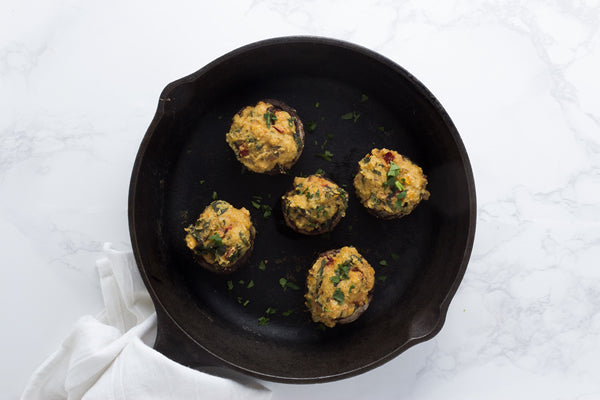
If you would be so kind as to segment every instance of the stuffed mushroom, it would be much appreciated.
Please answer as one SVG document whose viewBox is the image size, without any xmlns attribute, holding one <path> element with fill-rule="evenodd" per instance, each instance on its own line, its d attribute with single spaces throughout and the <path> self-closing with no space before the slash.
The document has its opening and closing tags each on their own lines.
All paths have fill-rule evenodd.
<svg viewBox="0 0 600 400">
<path fill-rule="evenodd" d="M 411 213 L 420 202 L 429 198 L 430 194 L 427 190 L 427 178 L 420 167 L 412 163 L 409 159 L 395 151 L 385 149 L 374 149 L 358 162 L 359 170 L 354 179 L 354 185 L 357 197 L 370 213 L 380 218 L 387 219 L 399 218 Z"/>
<path fill-rule="evenodd" d="M 230 273 L 234 271 L 247 261 L 252 251 L 256 232 L 251 220 L 249 211 L 245 208 L 237 209 L 227 202 L 222 200 L 216 200 L 206 207 L 194 224 L 185 228 L 186 235 L 185 240 L 187 246 L 193 253 L 197 262 L 202 266 L 213 272 L 220 273 Z"/>
<path fill-rule="evenodd" d="M 282 197 L 282 209 L 285 221 L 288 226 L 297 232 L 309 235 L 315 235 L 331 231 L 345 215 L 348 204 L 348 193 L 332 181 L 319 174 L 314 174 L 307 177 L 295 177 L 292 189 Z"/>
<path fill-rule="evenodd" d="M 355 321 L 368 307 L 371 300 L 375 277 L 374 269 L 359 253 L 353 246 L 348 246 L 328 251 L 320 255 L 309 271 L 307 281 L 306 305 L 311 313 L 313 322 L 322 323 L 328 327 L 333 327 L 338 323 L 347 323 Z"/>
<path fill-rule="evenodd" d="M 270 174 L 284 173 L 292 167 L 301 155 L 304 145 L 304 129 L 301 121 L 294 109 L 282 102 L 275 100 L 263 100 L 252 106 L 248 106 L 237 113 L 234 117 L 229 131 L 226 135 L 226 141 L 235 153 L 236 157 L 245 167 L 254 172 Z"/>
</svg>

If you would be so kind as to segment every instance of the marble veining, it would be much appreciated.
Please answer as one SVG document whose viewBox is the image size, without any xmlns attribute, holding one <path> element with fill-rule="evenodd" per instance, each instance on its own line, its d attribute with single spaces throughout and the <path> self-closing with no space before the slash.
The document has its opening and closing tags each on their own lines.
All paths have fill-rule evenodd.
<svg viewBox="0 0 600 400">
<path fill-rule="evenodd" d="M 444 105 L 462 136 L 474 170 L 478 200 L 476 240 L 468 270 L 447 315 L 445 327 L 434 339 L 419 345 L 377 369 L 348 380 L 313 387 L 264 383 L 274 391 L 273 398 L 488 399 L 600 399 L 600 386 L 600 176 L 600 1 L 574 0 L 336 1 L 240 0 L 218 3 L 117 1 L 89 4 L 69 0 L 31 1 L 8 0 L 0 6 L 0 239 L 2 277 L 0 284 L 2 330 L 0 344 L 4 362 L 0 367 L 0 392 L 7 398 L 18 398 L 31 372 L 55 349 L 79 316 L 99 313 L 102 303 L 95 265 L 105 240 L 128 247 L 127 191 L 135 153 L 156 108 L 160 92 L 167 83 L 192 72 L 226 52 L 256 40 L 285 35 L 316 35 L 348 40 L 382 53 L 419 78 Z"/>
</svg>

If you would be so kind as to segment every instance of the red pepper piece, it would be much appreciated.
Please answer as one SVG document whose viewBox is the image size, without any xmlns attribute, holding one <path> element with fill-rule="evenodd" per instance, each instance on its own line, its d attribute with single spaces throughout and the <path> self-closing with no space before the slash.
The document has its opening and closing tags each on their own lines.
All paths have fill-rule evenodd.
<svg viewBox="0 0 600 400">
<path fill-rule="evenodd" d="M 394 156 L 392 152 L 387 152 L 389 153 L 384 154 L 383 158 L 389 165 L 394 158 Z"/>
</svg>

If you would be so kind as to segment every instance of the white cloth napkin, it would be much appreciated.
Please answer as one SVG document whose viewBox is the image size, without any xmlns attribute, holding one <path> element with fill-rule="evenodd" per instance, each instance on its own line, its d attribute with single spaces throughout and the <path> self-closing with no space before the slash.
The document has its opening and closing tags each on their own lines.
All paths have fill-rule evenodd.
<svg viewBox="0 0 600 400">
<path fill-rule="evenodd" d="M 269 399 L 272 393 L 256 382 L 241 382 L 188 368 L 169 359 L 151 348 L 156 334 L 156 315 L 152 302 L 140 276 L 131 251 L 117 251 L 109 242 L 103 246 L 106 257 L 97 262 L 105 309 L 98 317 L 84 316 L 77 321 L 72 331 L 57 350 L 33 374 L 22 396 L 22 400 L 92 399 L 145 399 L 175 400 L 180 399 Z"/>
</svg>

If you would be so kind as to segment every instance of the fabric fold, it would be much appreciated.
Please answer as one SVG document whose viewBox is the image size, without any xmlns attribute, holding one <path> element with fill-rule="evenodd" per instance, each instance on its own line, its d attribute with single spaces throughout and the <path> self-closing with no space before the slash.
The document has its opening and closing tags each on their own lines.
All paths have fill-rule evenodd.
<svg viewBox="0 0 600 400">
<path fill-rule="evenodd" d="M 22 395 L 22 400 L 36 400 L 153 399 L 170 400 L 187 399 L 269 399 L 272 393 L 258 383 L 252 381 L 229 379 L 192 369 L 176 363 L 152 348 L 156 333 L 156 316 L 151 299 L 140 276 L 131 251 L 118 251 L 109 242 L 103 247 L 106 257 L 96 261 L 105 308 L 97 317 L 85 316 L 76 321 L 71 332 L 52 355 L 34 372 Z"/>
</svg>

